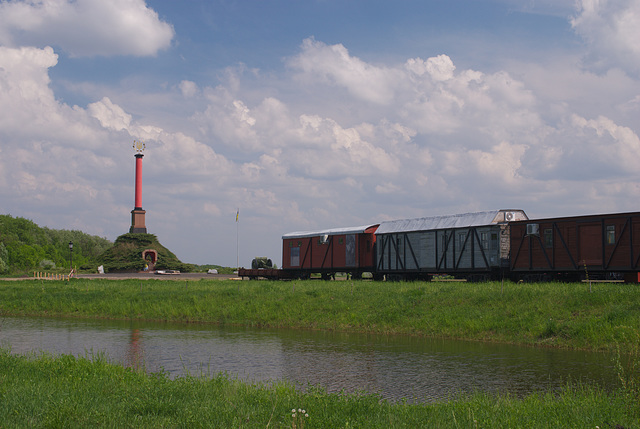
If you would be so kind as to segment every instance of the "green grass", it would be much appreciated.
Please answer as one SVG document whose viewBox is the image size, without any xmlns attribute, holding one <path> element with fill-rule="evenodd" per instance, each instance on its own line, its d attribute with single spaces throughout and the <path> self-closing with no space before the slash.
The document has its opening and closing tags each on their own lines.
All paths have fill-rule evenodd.
<svg viewBox="0 0 640 429">
<path fill-rule="evenodd" d="M 389 403 L 374 395 L 329 394 L 312 386 L 304 393 L 283 382 L 255 386 L 221 375 L 187 376 L 172 380 L 165 374 L 147 374 L 112 364 L 100 356 L 83 357 L 39 355 L 15 356 L 0 348 L 0 427 L 162 427 L 279 428 L 292 427 L 321 428 L 406 428 L 423 427 L 446 428 L 549 428 L 562 427 L 591 428 L 640 427 L 639 325 L 640 291 L 638 285 L 576 284 L 547 284 L 391 283 L 356 281 L 315 281 L 271 282 L 267 281 L 95 280 L 73 279 L 69 281 L 0 281 L 0 315 L 49 315 L 77 317 L 157 320 L 403 334 L 496 341 L 533 345 L 620 351 L 631 354 L 630 365 L 619 367 L 620 389 L 607 392 L 591 386 L 567 386 L 561 393 L 539 393 L 519 398 L 478 393 L 435 404 Z M 290 410 L 304 408 L 310 417 L 295 421 Z"/>
<path fill-rule="evenodd" d="M 292 282 L 212 280 L 189 281 L 171 280 L 95 280 L 73 279 L 69 282 L 33 280 L 15 281 L 0 281 L 0 315 L 49 315 L 79 317 L 194 322 L 263 327 L 284 327 L 392 334 L 403 334 L 594 350 L 610 350 L 619 345 L 624 349 L 640 344 L 640 286 L 633 284 L 565 284 L 561 283 L 523 284 L 430 282 L 398 283 L 360 281 L 298 281 Z"/>
<path fill-rule="evenodd" d="M 74 428 L 78 427 L 149 428 L 167 427 L 186 428 L 414 428 L 422 427 L 437 428 L 640 428 L 640 417 L 637 394 L 630 396 L 623 391 L 609 393 L 587 386 L 568 387 L 560 393 L 539 393 L 522 398 L 476 394 L 431 404 L 389 403 L 374 395 L 329 394 L 312 386 L 304 393 L 283 382 L 275 382 L 270 385 L 244 383 L 223 375 L 181 377 L 171 381 L 165 374 L 147 374 L 111 364 L 101 356 L 84 357 L 40 355 L 14 356 L 6 349 L 0 349 L 0 427 L 5 428 Z M 308 418 L 297 412 L 294 420 L 292 409 L 305 409 Z"/>
</svg>

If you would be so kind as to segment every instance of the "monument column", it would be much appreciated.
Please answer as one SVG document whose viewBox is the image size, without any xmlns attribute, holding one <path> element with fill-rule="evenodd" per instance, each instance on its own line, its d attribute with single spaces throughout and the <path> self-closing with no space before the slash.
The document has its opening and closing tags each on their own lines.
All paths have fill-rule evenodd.
<svg viewBox="0 0 640 429">
<path fill-rule="evenodd" d="M 135 195 L 134 208 L 131 212 L 132 216 L 132 221 L 129 233 L 148 233 L 145 224 L 145 212 L 142 208 L 142 166 L 143 152 L 145 148 L 145 144 L 138 141 L 134 141 L 133 146 L 136 151 L 135 156 L 136 160 L 135 179 Z"/>
</svg>

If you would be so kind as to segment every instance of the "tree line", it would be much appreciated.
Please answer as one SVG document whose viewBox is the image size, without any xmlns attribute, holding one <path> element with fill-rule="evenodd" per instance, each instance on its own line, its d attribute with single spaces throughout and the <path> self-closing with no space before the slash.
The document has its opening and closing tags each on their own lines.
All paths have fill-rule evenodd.
<svg viewBox="0 0 640 429">
<path fill-rule="evenodd" d="M 32 221 L 21 217 L 13 217 L 9 215 L 0 215 L 0 274 L 5 274 L 27 272 L 37 270 L 69 270 L 72 256 L 73 266 L 81 269 L 94 268 L 98 257 L 114 244 L 106 238 L 90 235 L 77 230 L 58 230 L 39 226 Z M 73 250 L 71 254 L 69 247 L 69 242 L 73 242 Z"/>
</svg>

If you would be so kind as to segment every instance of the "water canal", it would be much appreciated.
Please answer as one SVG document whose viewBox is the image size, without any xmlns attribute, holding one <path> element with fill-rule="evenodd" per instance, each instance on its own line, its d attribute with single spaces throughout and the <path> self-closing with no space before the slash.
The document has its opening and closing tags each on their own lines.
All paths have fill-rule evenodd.
<svg viewBox="0 0 640 429">
<path fill-rule="evenodd" d="M 556 390 L 570 380 L 612 387 L 616 382 L 616 375 L 610 354 L 522 347 L 508 345 L 410 337 L 310 331 L 261 329 L 145 322 L 7 317 L 0 319 L 0 345 L 10 347 L 13 354 L 39 351 L 80 356 L 104 353 L 114 362 L 130 366 L 144 364 L 145 369 L 152 372 L 164 370 L 173 377 L 186 374 L 204 375 L 222 372 L 247 381 L 287 380 L 301 386 L 311 384 L 324 387 L 330 392 L 376 392 L 388 400 L 431 401 L 444 400 L 459 392 L 485 391 L 521 395 L 536 391 Z"/>
</svg>

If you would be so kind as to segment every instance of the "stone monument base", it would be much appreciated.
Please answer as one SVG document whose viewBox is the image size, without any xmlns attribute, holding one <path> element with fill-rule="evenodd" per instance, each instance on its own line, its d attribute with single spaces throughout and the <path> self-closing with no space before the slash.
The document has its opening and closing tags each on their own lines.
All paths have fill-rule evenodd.
<svg viewBox="0 0 640 429">
<path fill-rule="evenodd" d="M 138 208 L 131 211 L 132 216 L 132 220 L 130 229 L 129 233 L 148 233 L 145 225 L 145 215 L 146 211 Z"/>
</svg>

